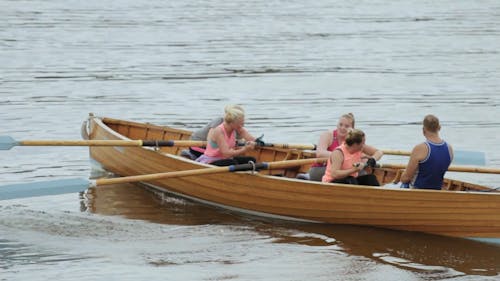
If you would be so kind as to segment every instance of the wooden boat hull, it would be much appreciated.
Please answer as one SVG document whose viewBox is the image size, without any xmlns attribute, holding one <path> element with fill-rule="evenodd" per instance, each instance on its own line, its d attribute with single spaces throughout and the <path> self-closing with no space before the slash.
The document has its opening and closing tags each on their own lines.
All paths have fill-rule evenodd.
<svg viewBox="0 0 500 281">
<path fill-rule="evenodd" d="M 489 192 L 439 191 L 387 188 L 337 184 L 329 184 L 295 179 L 296 173 L 307 171 L 308 165 L 292 169 L 264 171 L 259 173 L 245 172 L 199 175 L 157 180 L 145 183 L 162 192 L 168 192 L 205 203 L 253 214 L 287 219 L 338 224 L 367 225 L 392 229 L 424 232 L 448 236 L 486 238 L 500 238 L 500 193 Z M 195 162 L 178 155 L 183 148 L 177 147 L 169 147 L 156 149 L 137 147 L 90 147 L 90 156 L 102 165 L 104 169 L 118 175 L 124 176 L 198 169 L 211 166 Z M 191 132 L 172 128 L 106 118 L 91 117 L 88 121 L 88 139 L 153 139 L 174 140 L 189 139 Z M 291 150 L 262 148 L 251 154 L 261 161 L 275 161 L 310 157 L 304 152 Z M 447 179 L 444 188 L 464 190 L 485 190 L 487 187 Z M 381 182 L 389 182 L 397 174 L 397 170 L 381 169 L 375 172 Z"/>
</svg>

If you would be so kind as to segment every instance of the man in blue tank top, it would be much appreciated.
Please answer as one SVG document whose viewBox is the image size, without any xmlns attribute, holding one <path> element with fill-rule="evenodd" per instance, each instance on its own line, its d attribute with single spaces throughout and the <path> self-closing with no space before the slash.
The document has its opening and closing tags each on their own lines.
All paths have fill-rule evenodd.
<svg viewBox="0 0 500 281">
<path fill-rule="evenodd" d="M 439 135 L 440 128 L 439 119 L 433 115 L 426 115 L 423 121 L 423 134 L 426 138 L 426 142 L 416 145 L 413 149 L 407 167 L 401 178 L 402 186 L 410 184 L 413 188 L 441 190 L 443 183 L 444 175 L 448 168 L 453 158 L 453 151 L 451 145 L 447 144 Z"/>
</svg>

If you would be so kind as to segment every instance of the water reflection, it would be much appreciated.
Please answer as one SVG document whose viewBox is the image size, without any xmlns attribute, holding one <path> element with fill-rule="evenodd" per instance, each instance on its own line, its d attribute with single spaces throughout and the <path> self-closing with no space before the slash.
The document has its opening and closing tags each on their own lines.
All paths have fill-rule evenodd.
<svg viewBox="0 0 500 281">
<path fill-rule="evenodd" d="M 215 224 L 249 228 L 256 232 L 256 237 L 268 236 L 275 243 L 297 244 L 312 247 L 310 251 L 338 251 L 349 255 L 366 257 L 378 263 L 382 263 L 413 271 L 436 274 L 442 277 L 458 276 L 463 274 L 492 276 L 500 273 L 500 247 L 471 240 L 438 236 L 420 233 L 387 230 L 370 227 L 339 225 L 307 224 L 279 221 L 247 216 L 206 206 L 179 198 L 168 196 L 159 196 L 145 190 L 143 186 L 128 184 L 103 187 L 89 190 L 82 202 L 82 209 L 98 214 L 123 216 L 130 219 L 137 219 L 169 225 L 192 225 Z"/>
<path fill-rule="evenodd" d="M 466 274 L 497 275 L 500 271 L 500 247 L 470 240 L 458 238 L 453 238 L 421 233 L 387 230 L 370 227 L 339 225 L 318 225 L 305 224 L 301 225 L 284 225 L 286 227 L 304 232 L 308 234 L 298 236 L 286 232 L 282 235 L 275 232 L 279 242 L 286 243 L 297 243 L 315 246 L 324 246 L 333 243 L 323 238 L 335 238 L 335 243 L 346 253 L 351 255 L 362 256 L 384 263 L 393 265 L 402 268 L 420 271 L 449 272 L 449 268 Z M 319 233 L 323 237 L 316 237 Z"/>
<path fill-rule="evenodd" d="M 179 225 L 227 224 L 236 223 L 241 222 L 241 218 L 234 214 L 213 209 L 203 205 L 175 197 L 154 195 L 152 192 L 146 191 L 144 186 L 132 184 L 121 184 L 89 189 L 85 195 L 86 199 L 81 201 L 81 210 L 106 215 L 119 215 L 131 219 L 136 219 L 145 220 L 156 223 Z"/>
</svg>

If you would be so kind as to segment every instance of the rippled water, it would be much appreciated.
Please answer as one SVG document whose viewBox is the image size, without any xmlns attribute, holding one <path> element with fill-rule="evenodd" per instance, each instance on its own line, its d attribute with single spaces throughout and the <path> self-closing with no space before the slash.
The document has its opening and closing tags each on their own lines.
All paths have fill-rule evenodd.
<svg viewBox="0 0 500 281">
<path fill-rule="evenodd" d="M 496 1 L 355 1 L 223 1 L 5 1 L 0 1 L 0 135 L 9 135 L 16 139 L 80 139 L 80 125 L 90 112 L 104 116 L 196 129 L 220 113 L 226 103 L 241 103 L 247 111 L 247 127 L 257 135 L 264 133 L 266 141 L 305 143 L 315 143 L 321 131 L 334 126 L 339 115 L 352 111 L 356 117 L 356 125 L 367 133 L 369 143 L 382 148 L 408 150 L 423 139 L 419 123 L 425 114 L 434 113 L 442 120 L 442 136 L 459 149 L 484 151 L 488 156 L 488 166 L 499 167 L 500 119 L 500 3 Z M 0 280 L 44 280 L 62 277 L 66 280 L 110 280 L 122 272 L 124 280 L 152 279 L 191 280 L 474 280 L 478 277 L 496 279 L 500 270 L 500 248 L 475 242 L 417 234 L 344 226 L 299 225 L 265 221 L 216 210 L 174 198 L 162 202 L 139 186 L 125 185 L 105 189 L 86 200 L 74 194 L 0 202 Z M 60 178 L 87 177 L 91 174 L 87 148 L 16 147 L 0 153 L 0 176 L 3 184 Z M 499 187 L 498 175 L 449 174 L 454 177 Z M 397 157 L 384 156 L 384 161 L 404 161 Z"/>
</svg>

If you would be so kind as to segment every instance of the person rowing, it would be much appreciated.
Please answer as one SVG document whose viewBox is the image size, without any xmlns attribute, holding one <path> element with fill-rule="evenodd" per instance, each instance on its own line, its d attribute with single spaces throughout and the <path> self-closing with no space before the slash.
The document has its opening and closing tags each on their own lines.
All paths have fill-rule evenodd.
<svg viewBox="0 0 500 281">
<path fill-rule="evenodd" d="M 245 116 L 244 110 L 240 106 L 232 105 L 225 106 L 225 114 L 223 120 L 223 122 L 214 128 L 209 129 L 207 136 L 207 145 L 203 154 L 196 159 L 197 162 L 205 163 L 220 166 L 226 166 L 247 163 L 250 161 L 256 162 L 255 157 L 241 156 L 241 155 L 255 148 L 255 138 L 248 133 L 244 128 Z M 237 146 L 236 139 L 236 134 L 239 133 L 246 141 L 243 146 Z"/>
<path fill-rule="evenodd" d="M 213 119 L 202 128 L 193 132 L 190 139 L 197 141 L 207 141 L 208 134 L 211 129 L 215 128 L 224 122 L 224 116 L 220 116 L 222 117 L 217 117 Z M 246 141 L 255 141 L 256 138 L 252 135 L 243 127 L 236 129 L 236 139 L 242 139 Z M 206 147 L 198 147 L 194 146 L 189 148 L 189 153 L 191 158 L 195 159 L 199 157 L 204 154 Z M 242 112 L 244 115 L 244 110 L 242 106 L 238 105 L 227 105 L 224 110 L 225 111 L 224 115 L 227 115 L 228 111 L 233 111 L 237 110 Z"/>
<path fill-rule="evenodd" d="M 365 144 L 366 137 L 364 131 L 357 129 L 353 129 L 348 132 L 344 143 L 332 151 L 330 156 L 328 159 L 325 174 L 322 179 L 322 182 L 329 183 L 335 183 L 354 184 L 376 186 L 380 185 L 375 175 L 373 174 L 366 174 L 360 175 L 360 172 L 364 170 L 366 166 L 375 167 L 377 161 L 383 156 L 383 152 L 371 146 Z M 362 159 L 367 156 L 368 156 L 366 163 Z"/>
</svg>

